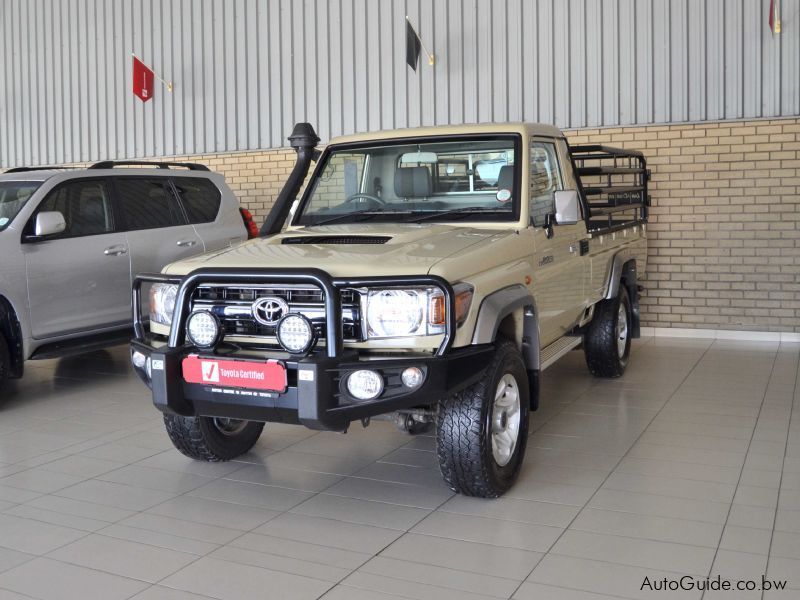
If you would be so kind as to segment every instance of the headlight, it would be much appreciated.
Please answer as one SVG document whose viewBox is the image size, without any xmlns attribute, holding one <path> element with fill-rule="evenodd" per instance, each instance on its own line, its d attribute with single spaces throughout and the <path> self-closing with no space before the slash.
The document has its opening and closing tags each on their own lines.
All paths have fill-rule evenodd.
<svg viewBox="0 0 800 600">
<path fill-rule="evenodd" d="M 167 284 L 157 283 L 152 285 L 150 292 L 150 320 L 156 323 L 167 326 L 171 326 L 173 313 L 175 308 L 178 286 L 173 284 Z"/>
<path fill-rule="evenodd" d="M 442 291 L 432 288 L 420 289 L 382 289 L 368 290 L 365 310 L 367 325 L 367 337 L 371 339 L 440 334 L 445 331 L 446 319 L 446 304 Z M 473 288 L 466 284 L 457 284 L 454 288 L 456 299 L 456 321 L 459 326 L 465 320 L 472 298 Z"/>
<path fill-rule="evenodd" d="M 368 337 L 395 337 L 413 335 L 426 335 L 428 294 L 426 290 L 396 290 L 370 290 L 367 299 L 367 309 Z"/>
</svg>

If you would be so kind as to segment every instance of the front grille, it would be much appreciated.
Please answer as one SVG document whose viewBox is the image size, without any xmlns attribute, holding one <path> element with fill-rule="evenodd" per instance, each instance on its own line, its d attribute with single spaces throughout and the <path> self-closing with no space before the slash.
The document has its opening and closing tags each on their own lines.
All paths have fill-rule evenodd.
<svg viewBox="0 0 800 600">
<path fill-rule="evenodd" d="M 285 285 L 212 285 L 200 285 L 192 296 L 192 310 L 202 309 L 211 311 L 223 322 L 226 336 L 237 336 L 257 338 L 275 338 L 275 326 L 262 324 L 254 319 L 251 310 L 252 304 L 258 299 L 266 297 L 275 297 L 283 299 L 289 306 L 289 312 L 300 313 L 310 319 L 319 338 L 325 339 L 325 319 L 324 292 L 318 288 L 299 285 L 295 286 Z M 360 294 L 354 289 L 342 289 L 340 295 L 342 308 L 343 336 L 345 341 L 362 341 L 360 306 Z M 261 345 L 272 345 L 272 341 L 268 339 L 254 339 Z"/>
</svg>

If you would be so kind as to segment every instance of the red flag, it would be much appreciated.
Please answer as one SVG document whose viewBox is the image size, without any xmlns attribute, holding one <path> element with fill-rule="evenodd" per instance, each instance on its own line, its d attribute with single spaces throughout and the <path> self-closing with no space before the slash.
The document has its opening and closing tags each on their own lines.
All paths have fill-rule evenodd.
<svg viewBox="0 0 800 600">
<path fill-rule="evenodd" d="M 145 103 L 153 97 L 154 85 L 154 72 L 135 56 L 133 58 L 133 93 L 137 96 Z"/>
<path fill-rule="evenodd" d="M 781 31 L 781 22 L 778 13 L 778 8 L 775 4 L 775 0 L 770 0 L 769 17 L 769 25 L 770 29 L 773 34 L 780 33 Z"/>
</svg>

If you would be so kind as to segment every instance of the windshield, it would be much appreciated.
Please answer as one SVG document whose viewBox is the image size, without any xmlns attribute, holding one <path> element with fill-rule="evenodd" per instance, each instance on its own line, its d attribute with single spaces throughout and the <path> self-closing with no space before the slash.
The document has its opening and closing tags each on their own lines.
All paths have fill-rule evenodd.
<svg viewBox="0 0 800 600">
<path fill-rule="evenodd" d="M 519 214 L 519 202 L 515 184 L 518 178 L 515 163 L 519 136 L 506 135 L 468 138 L 440 138 L 400 143 L 383 142 L 367 146 L 333 147 L 327 152 L 293 221 L 293 225 L 312 225 L 369 221 L 387 222 L 448 221 L 515 221 Z"/>
<path fill-rule="evenodd" d="M 5 230 L 36 190 L 42 184 L 40 182 L 8 181 L 6 182 L 0 182 L 0 231 Z"/>
</svg>

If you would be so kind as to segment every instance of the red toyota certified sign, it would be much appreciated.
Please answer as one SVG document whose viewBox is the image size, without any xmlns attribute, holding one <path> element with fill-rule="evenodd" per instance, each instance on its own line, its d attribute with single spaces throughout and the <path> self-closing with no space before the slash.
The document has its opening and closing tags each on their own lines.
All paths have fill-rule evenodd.
<svg viewBox="0 0 800 600">
<path fill-rule="evenodd" d="M 184 380 L 190 383 L 217 385 L 221 387 L 231 387 L 275 391 L 282 392 L 286 390 L 287 384 L 286 366 L 275 360 L 260 362 L 209 359 L 191 355 L 182 360 L 182 367 Z"/>
</svg>

